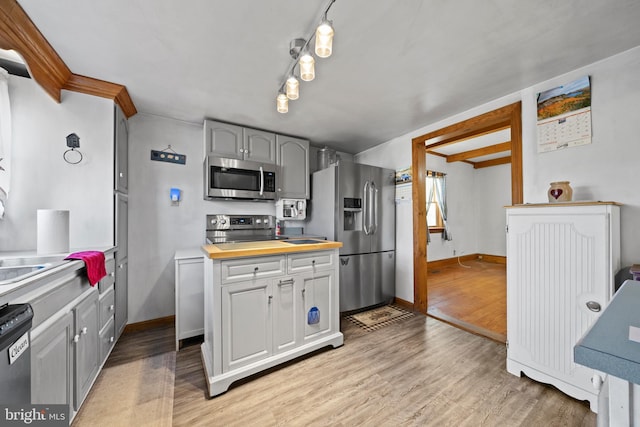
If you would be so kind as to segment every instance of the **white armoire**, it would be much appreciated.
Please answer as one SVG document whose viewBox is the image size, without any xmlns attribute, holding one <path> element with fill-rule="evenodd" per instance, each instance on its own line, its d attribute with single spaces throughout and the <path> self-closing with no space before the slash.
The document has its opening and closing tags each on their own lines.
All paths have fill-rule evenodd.
<svg viewBox="0 0 640 427">
<path fill-rule="evenodd" d="M 614 290 L 614 275 L 620 267 L 620 206 L 613 202 L 570 202 L 553 204 L 527 204 L 507 207 L 507 371 L 518 376 L 524 374 L 534 380 L 553 385 L 565 393 L 579 400 L 589 400 L 592 411 L 597 412 L 599 390 L 603 374 L 574 363 L 573 350 L 576 343 L 599 316 L 612 297 Z"/>
</svg>

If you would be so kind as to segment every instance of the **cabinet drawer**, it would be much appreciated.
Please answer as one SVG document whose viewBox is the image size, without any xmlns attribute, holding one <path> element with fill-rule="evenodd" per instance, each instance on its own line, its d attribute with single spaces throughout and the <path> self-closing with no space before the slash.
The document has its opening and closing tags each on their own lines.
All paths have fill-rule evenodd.
<svg viewBox="0 0 640 427">
<path fill-rule="evenodd" d="M 115 310 L 115 295 L 114 288 L 112 287 L 100 296 L 99 311 L 99 323 L 101 328 L 113 317 Z"/>
<path fill-rule="evenodd" d="M 296 254 L 292 254 L 288 256 L 289 260 L 288 265 L 288 273 L 311 271 L 314 269 L 322 269 L 331 268 L 334 266 L 335 260 L 334 252 L 330 251 L 321 251 L 317 252 L 308 252 Z"/>
<path fill-rule="evenodd" d="M 111 317 L 108 321 L 106 325 L 101 329 L 99 338 L 100 364 L 104 362 L 108 355 L 111 349 L 115 343 L 115 329 L 113 317 Z"/>
<path fill-rule="evenodd" d="M 107 259 L 105 263 L 105 267 L 107 275 L 98 282 L 99 293 L 102 293 L 109 289 L 113 285 L 115 281 L 115 259 L 111 258 L 112 259 Z"/>
<path fill-rule="evenodd" d="M 222 284 L 226 283 L 240 281 L 256 279 L 281 275 L 285 274 L 285 255 L 281 256 L 274 256 L 225 261 L 221 263 L 222 273 Z"/>
</svg>

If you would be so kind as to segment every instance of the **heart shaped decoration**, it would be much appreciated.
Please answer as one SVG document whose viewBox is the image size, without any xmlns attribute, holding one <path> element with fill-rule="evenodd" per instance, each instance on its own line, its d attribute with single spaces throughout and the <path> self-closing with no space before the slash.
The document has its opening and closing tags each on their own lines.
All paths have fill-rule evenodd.
<svg viewBox="0 0 640 427">
<path fill-rule="evenodd" d="M 551 196 L 555 198 L 556 200 L 563 194 L 563 190 L 561 189 L 551 189 L 550 192 Z"/>
</svg>

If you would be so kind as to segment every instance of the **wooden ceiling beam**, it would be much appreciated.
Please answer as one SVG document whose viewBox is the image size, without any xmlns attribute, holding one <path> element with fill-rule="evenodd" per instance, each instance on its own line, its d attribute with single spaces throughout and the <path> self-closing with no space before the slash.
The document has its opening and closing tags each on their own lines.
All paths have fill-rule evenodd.
<svg viewBox="0 0 640 427">
<path fill-rule="evenodd" d="M 514 108 L 512 104 L 451 125 L 425 134 L 412 139 L 413 142 L 420 143 L 426 143 L 427 147 L 432 148 L 436 146 L 443 145 L 479 136 L 488 133 L 509 128 L 512 120 L 512 113 Z"/>
<path fill-rule="evenodd" d="M 511 149 L 511 141 L 480 148 L 459 153 L 453 154 L 447 156 L 447 163 L 466 160 L 483 156 L 512 150 Z"/>
<path fill-rule="evenodd" d="M 131 99 L 125 86 L 74 74 L 68 67 L 34 24 L 16 0 L 0 0 L 0 48 L 8 50 L 14 50 L 22 56 L 26 63 L 30 74 L 39 85 L 57 102 L 61 103 L 61 90 L 64 89 L 111 99 L 120 106 L 127 118 L 135 115 L 137 111 Z"/>
<path fill-rule="evenodd" d="M 474 165 L 474 169 L 484 168 L 494 166 L 505 164 L 510 164 L 511 162 L 511 156 L 505 156 L 507 157 L 498 158 L 475 163 Z"/>
<path fill-rule="evenodd" d="M 431 149 L 448 145 L 471 139 L 492 133 L 507 129 L 510 127 L 510 122 L 507 120 L 494 123 L 490 123 L 483 126 L 471 129 L 464 129 L 458 132 L 451 133 L 441 136 L 434 137 L 426 141 L 427 143 L 426 148 Z"/>
</svg>

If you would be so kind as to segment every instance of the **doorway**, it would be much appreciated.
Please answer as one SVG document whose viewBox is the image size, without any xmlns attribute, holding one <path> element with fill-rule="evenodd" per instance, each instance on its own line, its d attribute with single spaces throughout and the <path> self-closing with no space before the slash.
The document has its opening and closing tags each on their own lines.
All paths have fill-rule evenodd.
<svg viewBox="0 0 640 427">
<path fill-rule="evenodd" d="M 413 200 L 414 268 L 414 310 L 428 315 L 428 290 L 429 274 L 427 262 L 427 222 L 425 182 L 428 167 L 426 157 L 427 153 L 449 157 L 448 161 L 470 161 L 473 157 L 510 151 L 510 155 L 496 156 L 479 167 L 510 163 L 511 167 L 511 204 L 521 204 L 523 199 L 522 168 L 522 136 L 521 103 L 517 102 L 412 139 L 412 196 Z M 462 142 L 506 130 L 511 140 L 507 143 L 495 144 L 484 147 L 477 147 L 472 150 L 461 150 L 453 155 L 449 149 L 458 143 L 457 147 L 463 147 Z M 462 321 L 456 325 L 469 330 Z M 449 154 L 442 154 L 444 147 L 448 147 Z M 455 319 L 451 319 L 450 323 L 456 324 Z"/>
</svg>

